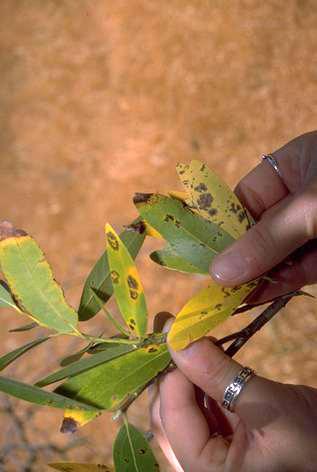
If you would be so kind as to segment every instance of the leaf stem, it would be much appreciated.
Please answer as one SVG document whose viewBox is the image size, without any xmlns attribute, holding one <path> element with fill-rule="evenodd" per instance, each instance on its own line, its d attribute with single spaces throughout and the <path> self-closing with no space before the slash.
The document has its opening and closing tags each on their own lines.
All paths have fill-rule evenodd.
<svg viewBox="0 0 317 472">
<path fill-rule="evenodd" d="M 100 299 L 96 292 L 96 291 L 92 286 L 91 289 L 99 307 L 105 314 L 108 318 L 111 323 L 117 328 L 119 332 L 125 336 L 129 337 L 130 333 L 126 330 L 124 328 L 113 316 L 104 306 L 104 304 L 102 304 Z"/>
<path fill-rule="evenodd" d="M 231 357 L 233 357 L 252 336 L 258 331 L 280 311 L 294 296 L 298 295 L 297 291 L 289 293 L 289 294 L 279 298 L 266 308 L 259 316 L 243 329 L 235 333 L 233 333 L 215 342 L 216 345 L 220 346 L 225 343 L 234 339 L 234 342 L 226 349 L 225 353 Z"/>
</svg>

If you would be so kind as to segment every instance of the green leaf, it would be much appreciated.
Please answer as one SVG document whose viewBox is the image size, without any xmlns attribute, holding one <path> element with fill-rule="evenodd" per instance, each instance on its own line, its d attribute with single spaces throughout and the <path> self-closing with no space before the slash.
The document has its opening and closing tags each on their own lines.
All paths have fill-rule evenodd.
<svg viewBox="0 0 317 472">
<path fill-rule="evenodd" d="M 113 472 L 113 468 L 103 464 L 95 464 L 68 462 L 61 462 L 59 463 L 53 463 L 47 464 L 51 467 L 56 470 L 64 472 Z"/>
<path fill-rule="evenodd" d="M 198 269 L 200 273 L 208 273 L 209 266 L 214 257 L 234 241 L 233 237 L 216 224 L 203 218 L 195 213 L 194 213 L 178 199 L 158 194 L 136 194 L 134 201 L 143 219 L 149 222 L 168 242 L 173 251 L 181 258 L 185 260 Z"/>
<path fill-rule="evenodd" d="M 200 215 L 216 224 L 220 226 L 235 239 L 243 235 L 250 227 L 250 223 L 245 209 L 235 194 L 225 182 L 223 181 L 202 162 L 194 160 L 189 164 L 177 164 L 177 170 L 180 178 L 188 194 L 186 201 L 190 206 L 198 211 Z"/>
<path fill-rule="evenodd" d="M 220 286 L 213 282 L 208 287 L 201 290 L 190 299 L 176 316 L 168 335 L 168 341 L 174 350 L 184 349 L 188 345 L 204 336 L 212 329 L 226 320 L 231 315 L 247 296 L 256 287 L 256 282 L 251 282 L 238 287 L 231 288 L 227 288 Z"/>
<path fill-rule="evenodd" d="M 4 377 L 0 377 L 0 391 L 12 396 L 32 403 L 63 409 L 70 408 L 91 411 L 98 411 L 94 407 L 69 398 L 65 398 L 65 397 L 56 393 L 43 390 L 35 386 L 30 385 L 11 379 Z"/>
<path fill-rule="evenodd" d="M 100 296 L 105 304 L 113 294 L 113 289 L 110 275 L 110 271 L 108 262 L 107 251 L 105 251 L 96 263 L 86 280 L 83 290 L 78 311 L 79 319 L 80 321 L 84 321 L 88 320 L 94 316 L 100 311 L 100 307 L 91 290 L 93 288 L 98 291 L 99 298 Z M 142 227 L 136 224 L 141 220 L 137 219 L 133 224 L 136 229 L 135 230 L 131 229 L 125 231 L 120 234 L 120 237 L 134 259 L 136 257 L 145 239 L 145 233 Z"/>
<path fill-rule="evenodd" d="M 8 365 L 28 351 L 44 342 L 50 338 L 48 335 L 47 337 L 43 337 L 39 338 L 20 347 L 8 353 L 1 357 L 0 358 L 0 371 L 7 367 Z"/>
<path fill-rule="evenodd" d="M 56 391 L 62 394 L 107 410 L 114 411 L 118 409 L 132 396 L 143 387 L 169 364 L 170 360 L 170 356 L 166 344 L 149 344 L 148 346 L 132 351 L 69 379 L 67 382 L 57 388 Z"/>
<path fill-rule="evenodd" d="M 6 289 L 4 281 L 0 281 L 0 308 L 12 308 L 16 310 L 17 312 L 22 313 L 20 309 L 16 304 L 13 299 L 9 291 L 9 290 Z"/>
<path fill-rule="evenodd" d="M 76 326 L 78 321 L 76 312 L 66 302 L 61 288 L 55 281 L 50 267 L 45 258 L 43 253 L 35 241 L 23 231 L 17 230 L 11 225 L 7 223 L 0 223 L 0 261 L 1 269 L 14 296 L 17 300 L 21 309 L 40 325 L 54 330 L 60 333 L 78 333 Z"/>
<path fill-rule="evenodd" d="M 120 429 L 113 446 L 113 458 L 116 472 L 158 472 L 160 469 L 158 464 L 150 447 L 143 434 L 132 425 L 126 422 Z"/>
<path fill-rule="evenodd" d="M 129 251 L 111 226 L 108 223 L 105 227 L 108 246 L 108 258 L 115 298 L 121 313 L 129 329 L 132 334 L 140 337 L 145 334 L 147 326 L 147 308 L 142 284 L 139 275 Z"/>
<path fill-rule="evenodd" d="M 28 331 L 37 327 L 38 327 L 38 323 L 34 322 L 20 326 L 16 328 L 10 329 L 9 332 L 21 332 Z"/>
<path fill-rule="evenodd" d="M 93 344 L 91 341 L 90 343 L 80 350 L 61 359 L 60 364 L 61 367 L 65 367 L 81 359 L 84 354 L 88 351 Z"/>
<path fill-rule="evenodd" d="M 171 270 L 175 270 L 179 272 L 190 273 L 200 273 L 201 271 L 190 263 L 178 256 L 169 245 L 166 245 L 164 249 L 152 252 L 150 255 L 151 259 L 158 264 Z"/>
<path fill-rule="evenodd" d="M 92 369 L 100 365 L 125 354 L 135 349 L 134 345 L 124 344 L 116 344 L 116 345 L 104 351 L 98 353 L 90 357 L 85 358 L 72 363 L 64 368 L 57 371 L 51 374 L 40 380 L 36 384 L 37 386 L 42 387 L 51 384 L 69 377 L 77 376 L 79 374 L 90 369 Z"/>
</svg>

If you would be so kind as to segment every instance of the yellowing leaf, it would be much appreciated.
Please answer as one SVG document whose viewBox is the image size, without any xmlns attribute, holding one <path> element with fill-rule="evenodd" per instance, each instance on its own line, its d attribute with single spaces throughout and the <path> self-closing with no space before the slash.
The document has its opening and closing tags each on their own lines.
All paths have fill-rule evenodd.
<svg viewBox="0 0 317 472">
<path fill-rule="evenodd" d="M 52 463 L 48 464 L 51 468 L 64 472 L 113 472 L 114 470 L 113 468 L 103 464 L 95 464 L 68 462 L 61 462 L 59 463 Z"/>
<path fill-rule="evenodd" d="M 118 306 L 127 325 L 132 333 L 137 336 L 142 336 L 145 334 L 147 325 L 147 310 L 143 288 L 140 278 L 131 256 L 124 244 L 111 226 L 108 223 L 105 227 L 108 246 L 108 258 L 114 292 Z"/>
<path fill-rule="evenodd" d="M 0 266 L 12 293 L 18 302 L 20 308 L 39 324 L 48 328 L 53 329 L 60 333 L 68 333 L 77 332 L 77 325 L 78 319 L 77 314 L 73 308 L 68 305 L 64 297 L 62 289 L 55 281 L 50 267 L 46 260 L 42 251 L 35 241 L 23 231 L 15 229 L 10 223 L 2 222 L 0 225 Z"/>
<path fill-rule="evenodd" d="M 160 372 L 166 368 L 170 361 L 170 356 L 166 344 L 150 344 L 146 346 L 127 353 L 123 355 L 68 379 L 68 381 L 61 385 L 56 390 L 58 393 L 88 404 L 93 405 L 98 408 L 113 411 L 119 410 L 122 406 Z"/>
<path fill-rule="evenodd" d="M 214 222 L 236 239 L 243 235 L 250 226 L 249 218 L 243 206 L 237 197 L 227 184 L 224 182 L 215 174 L 202 162 L 194 160 L 189 164 L 178 163 L 177 167 L 177 171 L 182 182 L 188 194 L 187 202 L 189 206 L 197 210 L 199 214 L 210 221 Z"/>
<path fill-rule="evenodd" d="M 94 411 L 90 411 L 71 409 L 67 409 L 69 410 L 65 410 L 63 422 L 60 431 L 63 433 L 73 433 L 77 431 L 77 429 L 83 426 L 101 414 L 103 412 Z"/>
<path fill-rule="evenodd" d="M 174 254 L 189 263 L 201 273 L 208 273 L 210 264 L 215 255 L 219 253 L 234 241 L 233 237 L 216 224 L 194 213 L 178 199 L 158 194 L 145 194 L 137 193 L 134 198 L 134 202 L 143 219 L 150 223 L 164 238 L 168 242 Z"/>
<path fill-rule="evenodd" d="M 225 321 L 235 310 L 242 302 L 255 286 L 255 281 L 241 286 L 233 288 L 226 288 L 213 283 L 196 294 L 193 298 L 189 300 L 177 315 L 175 320 L 168 335 L 168 342 L 174 350 L 184 349 L 189 344 L 205 335 L 219 324 Z"/>
</svg>

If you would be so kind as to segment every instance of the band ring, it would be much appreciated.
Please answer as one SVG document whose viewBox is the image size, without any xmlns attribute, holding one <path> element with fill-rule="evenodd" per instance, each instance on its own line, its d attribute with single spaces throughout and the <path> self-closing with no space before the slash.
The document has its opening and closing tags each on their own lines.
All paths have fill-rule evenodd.
<svg viewBox="0 0 317 472">
<path fill-rule="evenodd" d="M 262 160 L 266 160 L 271 166 L 281 179 L 283 180 L 281 172 L 279 167 L 278 164 L 277 160 L 270 154 L 266 154 L 261 156 Z"/>
<path fill-rule="evenodd" d="M 234 378 L 232 382 L 225 388 L 223 399 L 222 406 L 233 413 L 236 402 L 247 382 L 255 375 L 255 371 L 248 367 L 244 367 Z"/>
</svg>

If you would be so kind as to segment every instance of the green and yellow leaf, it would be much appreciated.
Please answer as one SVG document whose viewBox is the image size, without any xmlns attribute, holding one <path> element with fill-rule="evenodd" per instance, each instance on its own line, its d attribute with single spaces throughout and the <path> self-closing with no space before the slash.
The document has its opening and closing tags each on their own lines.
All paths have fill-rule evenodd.
<svg viewBox="0 0 317 472">
<path fill-rule="evenodd" d="M 28 235 L 24 231 L 16 230 L 10 223 L 4 222 L 0 224 L 0 266 L 12 293 L 18 302 L 21 309 L 40 325 L 54 330 L 60 333 L 72 333 L 77 332 L 77 325 L 78 319 L 77 314 L 73 308 L 68 305 L 65 299 L 61 288 L 54 279 L 51 268 L 45 259 L 44 255 L 37 243 Z"/>
<path fill-rule="evenodd" d="M 104 409 L 112 411 L 118 410 L 132 396 L 142 388 L 153 378 L 160 372 L 166 368 L 170 361 L 170 356 L 166 344 L 149 344 L 148 346 L 137 349 L 87 371 L 73 377 L 56 389 L 56 392 L 82 402 L 90 404 L 100 409 Z"/>
<path fill-rule="evenodd" d="M 103 351 L 97 353 L 92 356 L 80 359 L 53 373 L 40 380 L 35 384 L 40 387 L 41 387 L 57 382 L 66 378 L 71 377 L 77 376 L 83 372 L 87 371 L 107 362 L 111 361 L 116 358 L 136 349 L 133 344 L 124 344 L 116 343 L 116 345 L 112 345 L 107 349 Z"/>
<path fill-rule="evenodd" d="M 249 218 L 245 209 L 235 194 L 225 182 L 223 181 L 202 162 L 194 160 L 189 164 L 178 163 L 177 167 L 177 171 L 182 182 L 188 194 L 186 201 L 190 206 L 198 211 L 200 215 L 216 224 L 220 226 L 235 239 L 243 235 L 250 226 Z"/>
<path fill-rule="evenodd" d="M 72 409 L 68 409 L 64 411 L 64 416 L 60 431 L 62 433 L 73 433 L 77 431 L 77 430 L 96 418 L 102 414 L 102 411 L 89 411 Z"/>
<path fill-rule="evenodd" d="M 111 280 L 107 251 L 105 251 L 101 256 L 92 269 L 85 282 L 82 294 L 78 311 L 79 321 L 85 321 L 90 319 L 100 311 L 100 305 L 94 296 L 94 293 L 91 289 L 93 288 L 105 304 L 109 300 L 113 293 L 113 288 Z M 132 258 L 135 259 L 144 241 L 146 234 L 145 229 L 139 218 L 120 234 L 120 238 L 128 250 Z"/>
<path fill-rule="evenodd" d="M 147 326 L 147 308 L 142 284 L 139 275 L 129 252 L 120 238 L 108 223 L 105 228 L 108 246 L 108 258 L 114 292 L 118 306 L 127 325 L 131 333 L 135 336 L 141 337 L 145 334 Z"/>
<path fill-rule="evenodd" d="M 214 257 L 234 241 L 233 237 L 216 224 L 194 213 L 178 199 L 158 194 L 135 194 L 134 201 L 143 219 L 145 220 L 161 234 L 168 243 L 174 253 L 181 259 L 186 261 L 196 268 L 198 273 L 208 273 L 209 266 Z"/>
<path fill-rule="evenodd" d="M 97 412 L 96 408 L 90 405 L 53 392 L 45 391 L 38 387 L 26 384 L 16 380 L 0 376 L 0 392 L 2 392 L 12 396 L 26 401 L 32 403 L 62 409 L 68 409 L 83 410 Z"/>
<path fill-rule="evenodd" d="M 114 470 L 113 468 L 103 464 L 91 464 L 85 463 L 65 462 L 61 462 L 59 463 L 52 463 L 48 464 L 50 467 L 56 470 L 64 472 L 113 472 Z"/>
<path fill-rule="evenodd" d="M 160 468 L 150 447 L 148 442 L 145 438 L 143 434 L 132 425 L 126 422 L 120 429 L 113 446 L 113 458 L 116 472 L 159 472 Z"/>
<path fill-rule="evenodd" d="M 177 315 L 168 335 L 168 342 L 174 350 L 184 349 L 188 345 L 204 336 L 211 330 L 226 320 L 243 301 L 246 297 L 254 288 L 257 283 L 251 282 L 235 288 L 226 288 L 213 283 L 200 291 L 191 299 L 185 305 Z"/>
</svg>

